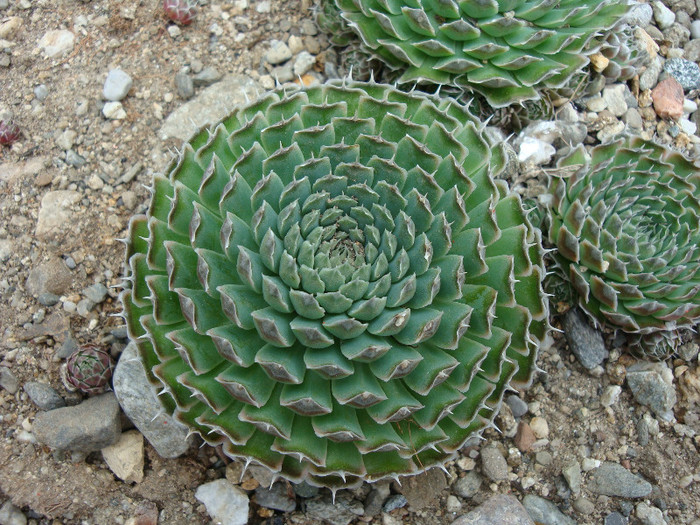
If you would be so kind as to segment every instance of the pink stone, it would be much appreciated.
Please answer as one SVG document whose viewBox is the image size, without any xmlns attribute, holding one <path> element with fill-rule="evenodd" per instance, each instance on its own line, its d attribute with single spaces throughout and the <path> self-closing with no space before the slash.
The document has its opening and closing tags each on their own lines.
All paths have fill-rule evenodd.
<svg viewBox="0 0 700 525">
<path fill-rule="evenodd" d="M 679 119 L 683 114 L 683 107 L 684 95 L 683 88 L 676 79 L 672 77 L 668 77 L 662 81 L 653 89 L 651 94 L 655 111 L 659 117 L 664 118 Z"/>
</svg>

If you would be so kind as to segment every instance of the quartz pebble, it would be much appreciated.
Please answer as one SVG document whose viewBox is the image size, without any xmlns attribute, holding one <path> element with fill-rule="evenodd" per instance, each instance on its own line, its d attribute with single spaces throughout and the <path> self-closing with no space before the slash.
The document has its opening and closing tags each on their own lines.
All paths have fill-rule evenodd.
<svg viewBox="0 0 700 525">
<path fill-rule="evenodd" d="M 44 34 L 40 40 L 38 46 L 43 52 L 45 57 L 50 58 L 57 57 L 72 51 L 75 43 L 75 35 L 71 32 L 67 30 L 51 30 Z"/>
<path fill-rule="evenodd" d="M 205 505 L 207 512 L 215 522 L 221 525 L 245 525 L 248 521 L 248 513 L 249 501 L 246 493 L 226 479 L 219 479 L 214 481 L 200 485 L 195 492 L 195 498 L 200 501 Z"/>
<path fill-rule="evenodd" d="M 658 26 L 661 30 L 668 28 L 675 22 L 676 16 L 673 11 L 672 11 L 661 2 L 657 0 L 652 4 L 653 14 Z"/>
<path fill-rule="evenodd" d="M 133 84 L 133 81 L 130 75 L 121 69 L 114 69 L 109 71 L 103 87 L 103 98 L 109 101 L 120 101 L 126 97 Z"/>
</svg>

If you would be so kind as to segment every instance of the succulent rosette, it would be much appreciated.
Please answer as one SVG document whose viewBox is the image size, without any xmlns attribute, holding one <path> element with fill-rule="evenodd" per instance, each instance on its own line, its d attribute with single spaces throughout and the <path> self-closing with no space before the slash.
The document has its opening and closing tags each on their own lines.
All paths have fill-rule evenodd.
<svg viewBox="0 0 700 525">
<path fill-rule="evenodd" d="M 572 76 L 588 63 L 588 56 L 598 48 L 597 35 L 612 27 L 626 11 L 627 4 L 619 0 L 413 0 L 401 2 L 393 0 L 330 0 L 335 2 L 346 22 L 372 51 L 391 67 L 402 73 L 397 82 L 423 82 L 461 87 L 482 94 L 491 106 L 500 107 L 538 98 L 539 89 L 564 87 Z"/>
<path fill-rule="evenodd" d="M 224 453 L 263 465 L 287 479 L 338 488 L 392 476 L 415 474 L 449 460 L 466 440 L 491 425 L 506 389 L 530 383 L 539 344 L 549 328 L 547 303 L 541 286 L 544 273 L 540 233 L 527 219 L 518 196 L 501 180 L 493 180 L 505 164 L 502 147 L 488 143 L 473 115 L 453 100 L 403 93 L 388 85 L 339 81 L 299 90 L 277 90 L 234 112 L 213 130 L 198 133 L 165 177 L 156 175 L 148 214 L 132 218 L 127 246 L 129 288 L 122 295 L 129 333 L 159 385 L 165 406 L 212 445 L 222 445 Z"/>
<path fill-rule="evenodd" d="M 87 344 L 82 346 L 69 356 L 63 370 L 64 381 L 70 390 L 78 390 L 87 394 L 99 394 L 109 390 L 114 366 L 114 362 L 109 352 L 100 346 L 93 344 Z"/>
<path fill-rule="evenodd" d="M 551 179 L 547 223 L 549 241 L 556 247 L 554 256 L 562 275 L 568 280 L 577 295 L 580 306 L 597 322 L 629 333 L 648 334 L 693 326 L 700 317 L 700 168 L 677 152 L 638 137 L 625 137 L 594 148 L 588 157 L 581 147 L 558 163 L 561 173 Z M 647 339 L 649 348 L 659 345 L 670 338 Z M 654 354 L 664 354 L 662 350 L 653 350 Z"/>
</svg>

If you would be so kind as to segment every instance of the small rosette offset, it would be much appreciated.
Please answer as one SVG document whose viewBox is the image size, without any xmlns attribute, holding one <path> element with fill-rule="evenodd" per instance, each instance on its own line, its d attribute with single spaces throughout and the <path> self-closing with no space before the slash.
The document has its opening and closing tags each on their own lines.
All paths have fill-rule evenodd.
<svg viewBox="0 0 700 525">
<path fill-rule="evenodd" d="M 598 43 L 595 38 L 600 32 L 612 27 L 627 10 L 626 4 L 618 0 L 500 0 L 414 0 L 406 2 L 391 0 L 334 0 L 348 24 L 371 50 L 391 67 L 403 71 L 399 82 L 426 82 L 456 86 L 481 93 L 494 108 L 538 98 L 538 89 L 563 87 L 573 75 L 588 63 L 588 55 L 597 49 Z"/>
<path fill-rule="evenodd" d="M 338 82 L 301 90 L 274 92 L 235 112 L 211 132 L 201 132 L 187 147 L 167 177 L 155 177 L 149 214 L 132 219 L 128 252 L 130 288 L 122 294 L 128 327 L 154 377 L 163 385 L 164 404 L 211 444 L 222 444 L 225 453 L 259 463 L 292 480 L 306 479 L 320 486 L 343 487 L 392 476 L 413 474 L 446 461 L 469 438 L 491 424 L 508 385 L 523 386 L 530 381 L 539 344 L 548 329 L 547 308 L 541 285 L 544 276 L 540 232 L 527 221 L 518 197 L 491 176 L 503 169 L 503 151 L 485 140 L 472 114 L 454 101 L 402 93 L 387 85 Z"/>
<path fill-rule="evenodd" d="M 549 185 L 552 198 L 548 211 L 549 241 L 556 247 L 555 258 L 562 273 L 577 294 L 580 306 L 595 320 L 626 332 L 646 334 L 693 326 L 700 318 L 700 169 L 679 153 L 640 138 L 623 138 L 592 149 L 589 159 L 581 148 L 559 163 L 560 168 L 577 170 L 571 175 L 554 177 Z"/>
</svg>

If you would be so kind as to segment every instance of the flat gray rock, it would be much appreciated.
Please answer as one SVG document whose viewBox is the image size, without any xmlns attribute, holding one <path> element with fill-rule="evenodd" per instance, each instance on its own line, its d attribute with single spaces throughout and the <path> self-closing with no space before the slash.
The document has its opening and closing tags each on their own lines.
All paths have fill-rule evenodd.
<svg viewBox="0 0 700 525">
<path fill-rule="evenodd" d="M 119 413 L 119 405 L 113 393 L 109 392 L 98 396 L 90 398 L 75 406 L 65 407 L 38 413 L 33 424 L 33 431 L 38 441 L 56 450 L 71 451 L 87 453 L 101 449 L 117 442 L 121 433 L 121 427 Z"/>
<path fill-rule="evenodd" d="M 673 376 L 671 369 L 664 362 L 645 362 L 641 361 L 635 363 L 627 368 L 626 379 L 635 400 L 641 404 L 649 407 L 657 416 L 665 421 L 669 422 L 674 420 L 673 409 L 678 399 L 672 382 Z"/>
<path fill-rule="evenodd" d="M 601 466 L 593 470 L 586 486 L 592 492 L 609 496 L 614 496 L 628 498 L 639 498 L 648 496 L 652 490 L 651 484 L 627 470 L 622 466 L 618 464 L 610 462 L 604 462 Z"/>
<path fill-rule="evenodd" d="M 592 369 L 604 361 L 608 357 L 609 353 L 605 346 L 601 333 L 589 325 L 583 313 L 578 308 L 571 308 L 562 318 L 562 323 L 567 341 L 571 350 L 576 356 L 580 363 L 587 369 Z"/>
<path fill-rule="evenodd" d="M 51 386 L 45 383 L 37 382 L 26 382 L 23 388 L 32 401 L 42 410 L 48 411 L 63 407 L 65 406 L 65 401 Z"/>
<path fill-rule="evenodd" d="M 160 130 L 160 135 L 163 140 L 174 138 L 184 141 L 189 140 L 198 130 L 217 123 L 230 114 L 235 107 L 247 103 L 246 95 L 251 101 L 255 100 L 260 92 L 264 91 L 260 85 L 248 76 L 230 74 L 225 76 L 217 83 L 205 89 L 194 98 L 174 111 L 168 116 Z"/>
<path fill-rule="evenodd" d="M 562 513 L 555 504 L 545 499 L 535 495 L 527 494 L 523 500 L 523 505 L 534 522 L 543 525 L 577 525 L 576 521 Z"/>
<path fill-rule="evenodd" d="M 165 411 L 158 398 L 156 388 L 149 381 L 137 347 L 131 342 L 123 351 L 115 369 L 113 377 L 113 388 L 120 405 L 127 416 L 162 457 L 169 458 L 175 458 L 186 452 L 192 441 L 187 438 L 188 430 Z"/>
<path fill-rule="evenodd" d="M 451 525 L 534 525 L 534 523 L 521 503 L 512 495 L 500 494 L 492 497 L 476 508 L 467 514 L 460 517 L 453 521 Z"/>
</svg>

